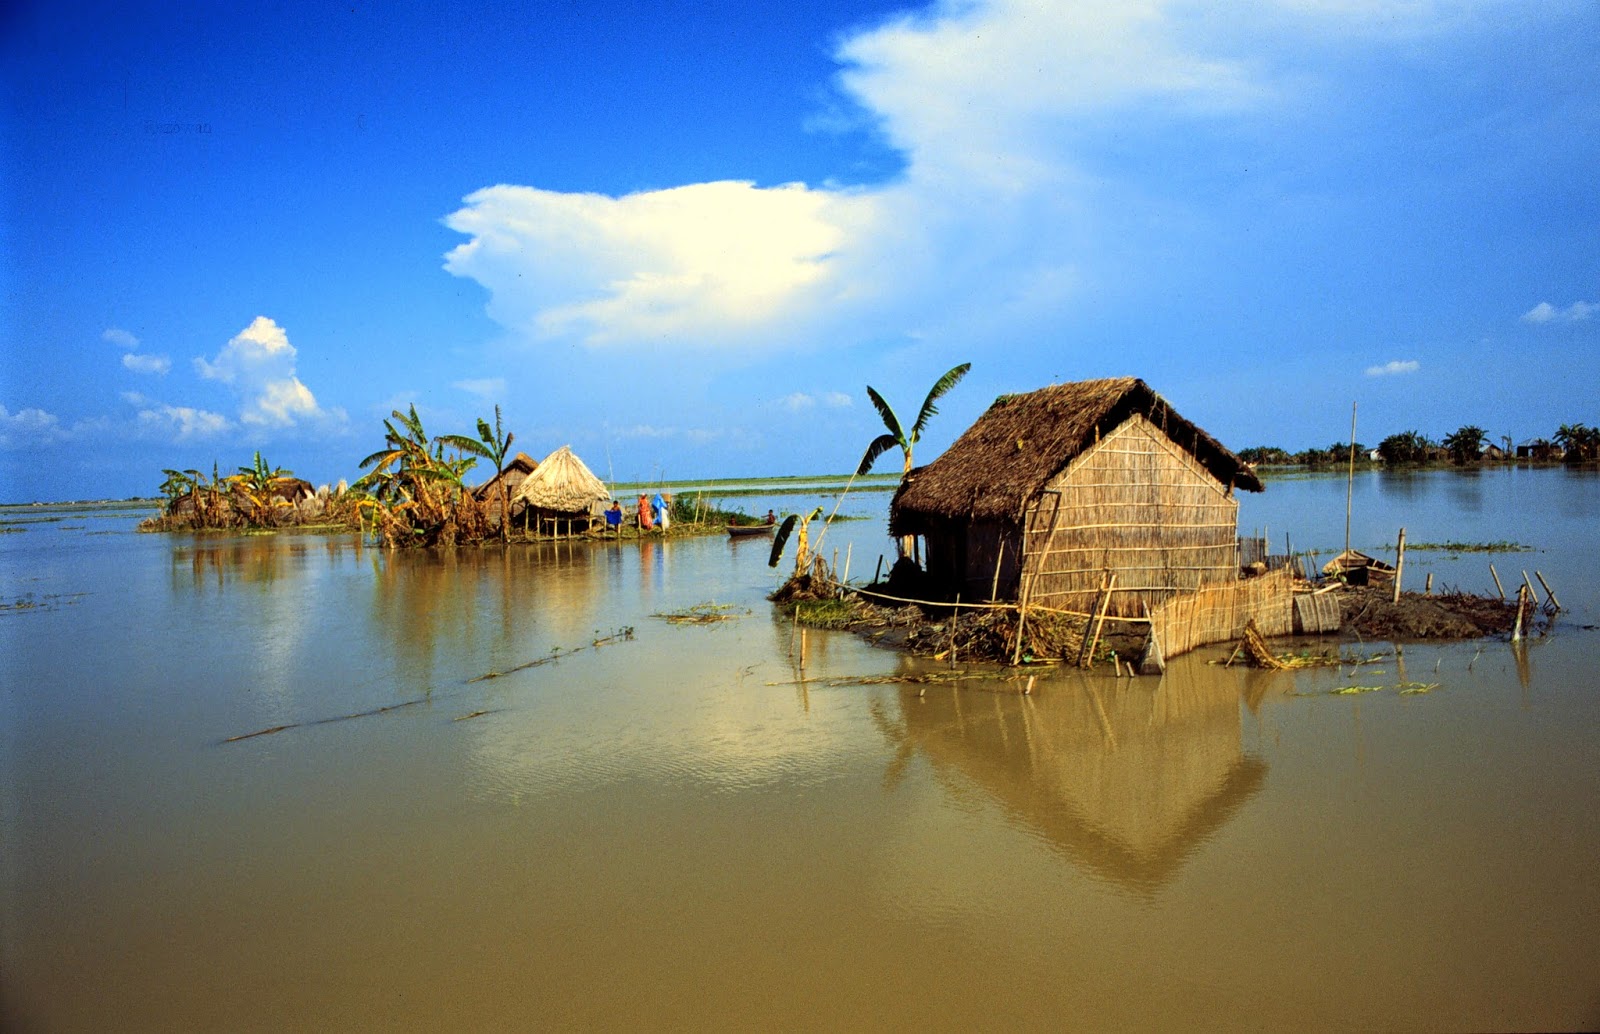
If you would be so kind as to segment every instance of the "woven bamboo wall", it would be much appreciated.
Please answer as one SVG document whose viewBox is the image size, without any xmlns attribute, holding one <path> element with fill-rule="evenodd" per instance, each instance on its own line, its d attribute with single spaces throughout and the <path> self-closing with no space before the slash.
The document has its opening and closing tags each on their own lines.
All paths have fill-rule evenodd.
<svg viewBox="0 0 1600 1034">
<path fill-rule="evenodd" d="M 1030 602 L 1084 612 L 1092 606 L 1105 570 L 1116 572 L 1117 584 L 1110 613 L 1135 617 L 1175 594 L 1238 578 L 1237 501 L 1195 459 L 1142 416 L 1135 415 L 1072 463 L 1049 484 L 1025 517 L 1025 566 Z"/>
<path fill-rule="evenodd" d="M 1288 635 L 1294 633 L 1294 572 L 1288 568 L 1280 568 L 1261 577 L 1208 587 L 1197 592 L 1173 597 L 1150 612 L 1151 629 L 1164 658 L 1170 659 L 1204 645 L 1239 638 L 1247 621 L 1253 619 L 1263 636 Z"/>
</svg>

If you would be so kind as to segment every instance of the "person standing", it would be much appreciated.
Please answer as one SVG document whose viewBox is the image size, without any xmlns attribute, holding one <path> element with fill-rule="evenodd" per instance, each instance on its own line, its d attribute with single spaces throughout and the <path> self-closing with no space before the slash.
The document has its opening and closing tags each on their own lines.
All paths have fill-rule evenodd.
<svg viewBox="0 0 1600 1034">
<path fill-rule="evenodd" d="M 646 495 L 641 494 L 638 498 L 638 524 L 641 532 L 651 530 L 654 526 L 652 515 L 652 508 Z"/>
<path fill-rule="evenodd" d="M 656 522 L 664 534 L 668 529 L 670 521 L 669 506 L 659 491 L 651 502 Z"/>
</svg>

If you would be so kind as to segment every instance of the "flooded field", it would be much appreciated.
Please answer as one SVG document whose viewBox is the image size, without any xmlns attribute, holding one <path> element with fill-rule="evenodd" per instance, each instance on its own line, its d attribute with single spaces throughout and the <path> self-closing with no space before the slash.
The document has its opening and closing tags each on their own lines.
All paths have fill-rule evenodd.
<svg viewBox="0 0 1600 1034">
<path fill-rule="evenodd" d="M 9 1030 L 543 1029 L 547 1028 L 1546 1029 L 1600 1026 L 1600 631 L 1600 476 L 1590 469 L 1360 475 L 1352 545 L 1377 554 L 1404 524 L 1411 543 L 1515 541 L 1537 551 L 1493 555 L 1422 549 L 1407 555 L 1407 581 L 1490 591 L 1489 562 L 1510 582 L 1541 570 L 1567 608 L 1551 635 L 1520 650 L 1503 641 L 1418 645 L 1361 668 L 1267 673 L 1211 665 L 1222 647 L 1181 657 L 1160 680 L 1045 672 L 1027 698 L 1010 671 L 949 686 L 862 682 L 927 666 L 843 635 L 810 632 L 805 673 L 792 664 L 793 629 L 771 613 L 767 542 L 692 539 L 397 555 L 318 535 L 211 537 L 134 535 L 134 512 L 5 509 L 0 522 L 0 671 L 0 1025 Z M 1344 545 L 1344 479 L 1282 479 L 1243 503 L 1241 526 L 1332 553 Z M 888 544 L 883 491 L 850 497 L 824 545 L 865 581 Z M 741 497 L 748 512 L 799 510 L 822 497 Z M 684 626 L 660 615 L 715 603 L 728 620 Z"/>
</svg>

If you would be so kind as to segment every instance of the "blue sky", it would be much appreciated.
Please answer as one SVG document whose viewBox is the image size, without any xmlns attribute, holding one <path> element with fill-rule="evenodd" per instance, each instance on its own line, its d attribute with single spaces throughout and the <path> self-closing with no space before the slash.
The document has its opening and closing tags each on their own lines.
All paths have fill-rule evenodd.
<svg viewBox="0 0 1600 1034">
<path fill-rule="evenodd" d="M 846 471 L 881 427 L 863 389 L 872 384 L 909 420 L 931 381 L 959 361 L 974 363 L 917 451 L 930 460 L 999 394 L 1095 376 L 1138 375 L 1231 447 L 1324 445 L 1347 435 L 1350 403 L 1359 402 L 1364 440 L 1414 428 L 1437 437 L 1467 422 L 1520 439 L 1600 416 L 1600 7 L 1591 1 L 1324 0 L 738 4 L 21 4 L 0 17 L 0 231 L 0 501 L 153 494 L 163 467 L 236 468 L 255 450 L 317 483 L 355 477 L 391 409 L 415 403 L 431 433 L 465 432 L 498 401 L 521 449 L 538 457 L 568 442 L 602 477 L 628 480 Z"/>
</svg>

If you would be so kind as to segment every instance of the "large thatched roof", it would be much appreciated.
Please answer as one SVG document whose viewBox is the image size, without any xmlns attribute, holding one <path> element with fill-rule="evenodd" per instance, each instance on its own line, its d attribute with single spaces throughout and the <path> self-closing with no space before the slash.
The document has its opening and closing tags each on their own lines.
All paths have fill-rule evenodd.
<svg viewBox="0 0 1600 1034">
<path fill-rule="evenodd" d="M 544 458 L 518 487 L 512 502 L 522 502 L 536 509 L 558 513 L 590 513 L 596 503 L 609 500 L 610 496 L 605 484 L 565 445 Z"/>
<path fill-rule="evenodd" d="M 907 530 L 900 521 L 917 515 L 975 519 L 1017 519 L 1029 500 L 1081 453 L 1136 413 L 1145 416 L 1181 448 L 1186 450 L 1222 484 L 1259 492 L 1262 484 L 1244 462 L 1202 430 L 1181 416 L 1140 378 L 1124 377 L 1055 385 L 1025 394 L 1001 396 L 940 458 L 908 475 L 892 502 L 891 523 L 896 534 Z"/>
</svg>

